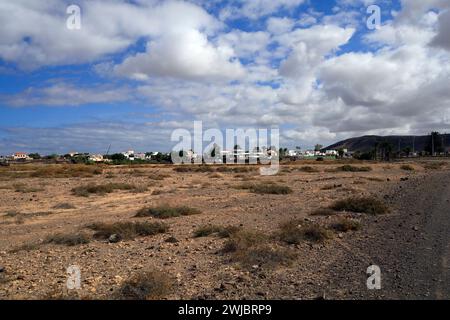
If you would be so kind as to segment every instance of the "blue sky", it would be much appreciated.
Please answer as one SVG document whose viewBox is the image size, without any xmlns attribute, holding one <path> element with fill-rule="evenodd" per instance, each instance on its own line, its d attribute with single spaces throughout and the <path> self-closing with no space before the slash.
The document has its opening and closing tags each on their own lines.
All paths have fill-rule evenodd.
<svg viewBox="0 0 450 320">
<path fill-rule="evenodd" d="M 170 134 L 177 128 L 190 129 L 194 120 L 202 120 L 207 128 L 281 128 L 281 145 L 309 147 L 317 143 L 328 144 L 343 138 L 367 134 L 425 134 L 431 129 L 445 131 L 448 127 L 448 80 L 449 40 L 444 28 L 448 22 L 448 2 L 441 0 L 420 1 L 312 0 L 208 1 L 204 0 L 178 1 L 135 0 L 77 1 L 52 0 L 39 4 L 30 0 L 8 1 L 0 0 L 0 19 L 5 22 L 0 34 L 0 155 L 19 151 L 49 153 L 64 153 L 69 151 L 102 152 L 111 144 L 114 152 L 132 148 L 141 151 L 171 150 Z M 81 30 L 68 30 L 66 8 L 73 2 L 81 8 Z M 367 7 L 375 3 L 381 10 L 381 26 L 375 30 L 367 29 Z"/>
</svg>

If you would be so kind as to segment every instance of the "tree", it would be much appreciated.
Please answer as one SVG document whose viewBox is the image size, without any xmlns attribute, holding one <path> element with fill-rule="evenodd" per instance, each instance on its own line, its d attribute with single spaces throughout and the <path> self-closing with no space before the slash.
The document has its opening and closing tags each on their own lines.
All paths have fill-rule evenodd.
<svg viewBox="0 0 450 320">
<path fill-rule="evenodd" d="M 315 147 L 315 151 L 321 151 L 319 150 L 323 149 L 323 145 L 319 144 L 316 144 Z"/>
<path fill-rule="evenodd" d="M 340 148 L 336 151 L 338 151 L 338 154 L 339 158 L 343 158 L 345 153 L 343 148 Z"/>
<path fill-rule="evenodd" d="M 442 135 L 438 132 L 432 132 L 430 135 L 428 143 L 425 148 L 426 149 L 424 150 L 433 155 L 436 153 L 441 153 L 445 151 L 445 149 L 443 143 L 443 139 Z"/>
<path fill-rule="evenodd" d="M 126 156 L 121 153 L 116 153 L 112 155 L 111 156 L 111 160 L 112 160 L 116 162 L 121 162 L 126 160 Z"/>
<path fill-rule="evenodd" d="M 379 158 L 383 161 L 389 161 L 392 159 L 393 153 L 393 145 L 386 140 L 384 140 L 375 144 L 375 158 Z"/>
<path fill-rule="evenodd" d="M 35 160 L 40 159 L 41 159 L 41 157 L 39 153 L 32 153 L 28 155 L 29 157 Z"/>
<path fill-rule="evenodd" d="M 220 147 L 216 144 L 214 144 L 210 152 L 210 154 L 211 158 L 215 158 L 219 156 L 220 156 L 220 151 L 221 153 Z"/>
</svg>

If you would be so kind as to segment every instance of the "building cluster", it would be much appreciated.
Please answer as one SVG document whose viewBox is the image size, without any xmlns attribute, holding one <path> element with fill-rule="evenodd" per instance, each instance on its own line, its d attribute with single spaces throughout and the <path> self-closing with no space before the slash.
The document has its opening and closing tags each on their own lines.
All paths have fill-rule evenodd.
<svg viewBox="0 0 450 320">
<path fill-rule="evenodd" d="M 231 150 L 222 150 L 213 156 L 215 162 L 219 163 L 238 160 L 239 161 L 256 161 L 263 158 L 270 159 L 280 156 L 298 159 L 307 158 L 328 157 L 335 157 L 339 156 L 338 150 L 327 150 L 323 151 L 313 150 L 303 150 L 299 149 L 291 150 L 284 149 L 284 152 L 270 148 L 258 148 L 252 151 L 248 151 L 238 148 Z M 70 152 L 62 156 L 55 156 L 57 155 L 41 157 L 45 159 L 52 159 L 67 160 L 79 158 L 83 158 L 91 162 L 101 163 L 102 162 L 111 162 L 114 160 L 111 155 L 94 154 L 74 152 Z M 170 153 L 152 152 L 135 152 L 134 149 L 119 153 L 124 160 L 133 161 L 149 161 L 154 160 L 161 156 L 170 156 Z M 17 152 L 9 156 L 0 156 L 0 160 L 5 161 L 30 161 L 36 159 L 33 155 L 22 152 Z M 205 156 L 195 153 L 193 150 L 183 151 L 183 157 L 189 161 L 195 162 Z M 342 156 L 347 157 L 351 157 L 351 153 L 344 148 Z"/>
</svg>

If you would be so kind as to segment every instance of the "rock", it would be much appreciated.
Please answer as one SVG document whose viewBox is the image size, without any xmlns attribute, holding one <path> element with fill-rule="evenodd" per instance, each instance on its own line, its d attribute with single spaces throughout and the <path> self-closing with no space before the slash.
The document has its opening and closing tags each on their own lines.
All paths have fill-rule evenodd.
<svg viewBox="0 0 450 320">
<path fill-rule="evenodd" d="M 178 243 L 178 240 L 174 237 L 172 236 L 168 238 L 164 241 L 166 242 L 169 243 Z"/>
<path fill-rule="evenodd" d="M 4 272 L 5 270 L 6 269 L 2 266 L 0 266 L 0 273 Z"/>
<path fill-rule="evenodd" d="M 113 234 L 109 237 L 108 241 L 111 243 L 116 243 L 120 241 L 121 239 L 121 237 L 117 234 Z"/>
<path fill-rule="evenodd" d="M 413 229 L 414 231 L 418 231 L 420 229 L 416 226 L 414 226 Z"/>
</svg>

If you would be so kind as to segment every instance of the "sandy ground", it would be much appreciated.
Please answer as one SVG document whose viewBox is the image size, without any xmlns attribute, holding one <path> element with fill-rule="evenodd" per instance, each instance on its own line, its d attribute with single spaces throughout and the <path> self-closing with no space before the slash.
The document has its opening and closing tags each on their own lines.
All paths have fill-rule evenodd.
<svg viewBox="0 0 450 320">
<path fill-rule="evenodd" d="M 0 183 L 0 271 L 0 299 L 37 299 L 70 295 L 85 299 L 108 299 L 127 278 L 143 270 L 161 270 L 174 277 L 175 286 L 166 299 L 311 299 L 330 296 L 334 298 L 362 298 L 347 288 L 338 289 L 333 283 L 333 274 L 339 270 L 341 280 L 343 261 L 360 260 L 370 262 L 370 256 L 362 259 L 359 250 L 356 258 L 350 254 L 355 239 L 365 239 L 371 223 L 375 220 L 388 220 L 397 211 L 382 217 L 370 217 L 360 214 L 350 216 L 361 221 L 362 230 L 339 234 L 324 243 L 314 244 L 306 242 L 298 245 L 280 245 L 296 252 L 297 256 L 293 264 L 270 269 L 243 267 L 220 252 L 225 240 L 212 236 L 194 239 L 193 230 L 206 224 L 239 226 L 246 230 L 257 230 L 267 234 L 274 232 L 280 223 L 300 219 L 327 225 L 333 217 L 309 216 L 313 211 L 348 196 L 372 195 L 384 200 L 406 179 L 425 177 L 430 173 L 419 163 L 409 162 L 415 170 L 407 171 L 400 168 L 403 163 L 374 163 L 352 164 L 356 166 L 370 166 L 373 170 L 366 172 L 332 172 L 340 164 L 331 162 L 306 164 L 300 161 L 282 167 L 281 172 L 275 176 L 260 176 L 258 172 L 240 173 L 178 173 L 170 166 L 106 167 L 101 175 L 84 178 L 1 178 Z M 171 225 L 168 233 L 115 243 L 95 240 L 87 244 L 72 246 L 42 244 L 29 250 L 17 250 L 20 246 L 40 242 L 48 236 L 57 233 L 71 233 L 83 230 L 89 223 L 127 221 L 158 221 L 154 218 L 134 218 L 140 208 L 167 204 L 187 206 L 200 209 L 201 214 L 171 218 L 163 221 Z M 90 183 L 103 184 L 113 182 L 125 182 L 148 188 L 145 192 L 116 191 L 111 194 L 82 197 L 71 194 L 72 188 Z M 291 187 L 294 193 L 286 195 L 260 195 L 234 187 L 243 183 L 265 183 L 270 182 Z M 66 293 L 67 267 L 72 265 L 80 265 L 82 276 L 82 289 Z M 350 281 L 357 282 L 357 286 L 366 286 L 365 266 L 357 278 L 349 272 Z M 19 182 L 32 189 L 27 192 L 20 192 L 11 187 Z M 305 164 L 316 168 L 318 172 L 309 173 L 296 170 Z M 60 203 L 71 203 L 75 209 L 53 209 Z M 163 180 L 152 180 L 154 174 L 167 175 Z M 173 235 L 179 242 L 171 243 L 164 241 Z"/>
</svg>

